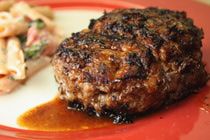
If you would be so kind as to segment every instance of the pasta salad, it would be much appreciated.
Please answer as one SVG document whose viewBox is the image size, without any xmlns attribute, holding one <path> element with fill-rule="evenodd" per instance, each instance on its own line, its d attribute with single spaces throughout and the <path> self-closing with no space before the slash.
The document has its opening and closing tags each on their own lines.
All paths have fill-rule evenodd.
<svg viewBox="0 0 210 140">
<path fill-rule="evenodd" d="M 9 92 L 16 87 L 18 81 L 22 81 L 28 77 L 32 73 L 37 69 L 44 65 L 43 62 L 49 63 L 49 57 L 52 56 L 62 38 L 53 20 L 53 14 L 52 10 L 48 7 L 34 6 L 29 4 L 25 2 L 16 2 L 13 0 L 6 0 L 4 1 L 0 1 L 0 93 Z"/>
</svg>

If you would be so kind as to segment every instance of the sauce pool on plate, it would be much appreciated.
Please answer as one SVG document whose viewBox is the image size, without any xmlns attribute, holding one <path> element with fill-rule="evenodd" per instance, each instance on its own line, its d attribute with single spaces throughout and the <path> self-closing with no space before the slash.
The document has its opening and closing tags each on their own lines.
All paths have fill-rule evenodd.
<svg viewBox="0 0 210 140">
<path fill-rule="evenodd" d="M 33 130 L 50 131 L 72 131 L 88 129 L 96 128 L 100 128 L 104 127 L 113 126 L 112 122 L 109 120 L 104 119 L 95 117 L 93 116 L 89 116 L 85 113 L 67 109 L 67 102 L 64 101 L 58 98 L 56 98 L 53 100 L 48 102 L 31 109 L 20 116 L 17 121 L 18 125 L 19 125 L 24 128 Z"/>
</svg>

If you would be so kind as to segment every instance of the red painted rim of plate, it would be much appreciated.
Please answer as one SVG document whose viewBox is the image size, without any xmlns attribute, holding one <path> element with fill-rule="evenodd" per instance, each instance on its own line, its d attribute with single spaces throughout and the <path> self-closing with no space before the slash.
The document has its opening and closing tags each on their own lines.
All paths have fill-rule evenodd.
<svg viewBox="0 0 210 140">
<path fill-rule="evenodd" d="M 85 130 L 80 131 L 64 132 L 48 132 L 38 131 L 26 130 L 15 128 L 0 125 L 0 139 L 4 140 L 31 139 L 42 139 L 40 140 L 49 139 L 63 139 L 61 140 L 68 139 L 101 139 L 111 140 L 120 139 L 124 139 L 125 133 L 129 130 L 127 129 L 132 130 L 136 129 L 139 124 L 135 124 L 131 125 L 124 125 L 116 127 Z M 75 9 L 85 9 L 98 10 L 107 9 L 109 10 L 115 8 L 126 8 L 133 7 L 137 8 L 137 7 L 141 8 L 141 7 L 153 5 L 155 7 L 157 3 L 157 6 L 173 8 L 174 7 L 169 4 L 167 4 L 160 0 L 154 0 L 153 3 L 150 1 L 144 0 L 140 1 L 136 0 L 130 0 L 130 2 L 128 2 L 129 0 L 124 1 L 118 0 L 101 1 L 93 0 L 79 0 L 81 1 L 73 0 L 61 0 L 57 1 L 49 0 L 42 1 L 34 0 L 29 0 L 30 3 L 33 3 L 43 5 L 48 5 L 52 7 L 53 8 L 61 10 L 64 9 L 68 8 Z M 181 5 L 185 5 L 185 6 L 190 3 L 192 5 L 191 8 L 203 9 L 204 11 L 208 11 L 210 14 L 210 8 L 204 5 L 193 2 L 189 0 L 185 0 L 187 1 L 183 1 Z M 202 22 L 197 23 L 205 28 L 205 30 L 208 35 L 206 36 L 210 36 L 210 30 L 208 29 L 207 29 L 207 25 Z M 179 5 L 175 8 L 184 8 L 180 5 L 179 1 L 171 0 L 171 2 L 175 5 Z M 138 134 L 134 134 L 131 139 L 138 139 Z M 210 44 L 208 40 L 206 38 L 204 41 L 204 45 Z M 206 47 L 203 49 L 209 52 L 209 48 Z M 209 57 L 210 56 L 205 56 L 207 61 Z M 208 66 L 208 71 L 210 70 Z M 209 8 L 209 10 L 206 9 Z"/>
<path fill-rule="evenodd" d="M 79 9 L 83 9 L 100 10 L 100 12 L 103 8 L 106 9 L 123 8 L 133 7 L 134 8 L 141 8 L 143 7 L 137 4 L 132 3 L 120 0 L 114 0 L 114 2 L 107 0 L 109 1 L 93 0 L 63 0 L 55 1 L 47 0 L 43 1 L 31 0 L 28 2 L 41 5 L 47 5 L 55 9 L 64 10 L 67 8 Z"/>
<path fill-rule="evenodd" d="M 90 135 L 93 138 L 92 136 L 97 137 L 104 136 L 106 129 L 108 128 L 108 133 L 106 134 L 110 134 L 110 128 L 115 133 L 116 131 L 115 127 L 109 128 L 108 127 L 103 128 L 86 130 L 76 131 L 67 132 L 63 131 L 59 132 L 36 131 L 32 130 L 26 130 L 17 128 L 7 127 L 9 126 L 0 125 L 0 139 L 9 140 L 16 139 L 14 140 L 21 139 L 64 139 L 69 138 L 78 139 L 89 138 Z M 75 9 L 79 10 L 82 9 L 96 11 L 102 11 L 106 9 L 107 11 L 111 10 L 115 8 L 143 8 L 143 6 L 136 4 L 124 1 L 118 0 L 114 0 L 114 4 L 112 1 L 82 0 L 63 0 L 55 1 L 47 0 L 43 1 L 31 0 L 26 1 L 32 4 L 45 5 L 46 5 L 51 7 L 56 10 L 65 10 L 68 8 L 72 8 L 69 10 L 75 10 Z M 121 129 L 126 128 L 126 126 L 122 126 Z M 97 131 L 97 134 L 94 133 Z M 79 138 L 77 137 L 80 136 Z"/>
</svg>

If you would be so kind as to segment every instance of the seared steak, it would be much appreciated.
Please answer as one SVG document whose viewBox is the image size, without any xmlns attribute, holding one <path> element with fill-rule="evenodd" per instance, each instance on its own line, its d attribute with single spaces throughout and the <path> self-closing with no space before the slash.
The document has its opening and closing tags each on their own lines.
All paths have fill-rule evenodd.
<svg viewBox="0 0 210 140">
<path fill-rule="evenodd" d="M 202 62 L 202 53 L 201 51 L 203 34 L 202 30 L 194 25 L 192 19 L 186 17 L 186 13 L 182 12 L 153 8 L 147 8 L 145 9 L 121 9 L 106 13 L 98 19 L 92 19 L 90 23 L 89 28 L 73 34 L 61 43 L 54 57 L 53 62 L 56 80 L 60 85 L 61 96 L 69 102 L 69 107 L 88 112 L 90 114 L 95 114 L 98 116 L 107 116 L 112 118 L 115 123 L 129 122 L 129 116 L 139 113 L 158 108 L 162 105 L 167 104 L 187 96 L 205 85 L 207 81 L 207 73 Z"/>
</svg>

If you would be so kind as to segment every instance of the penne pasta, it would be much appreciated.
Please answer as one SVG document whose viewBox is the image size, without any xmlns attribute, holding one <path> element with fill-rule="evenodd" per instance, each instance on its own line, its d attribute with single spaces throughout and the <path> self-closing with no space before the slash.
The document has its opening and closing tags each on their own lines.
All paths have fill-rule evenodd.
<svg viewBox="0 0 210 140">
<path fill-rule="evenodd" d="M 34 10 L 47 17 L 50 19 L 53 19 L 54 17 L 54 16 L 53 12 L 51 8 L 47 6 L 36 6 L 32 8 L 34 9 Z"/>
<path fill-rule="evenodd" d="M 48 66 L 51 60 L 49 57 L 42 57 L 44 56 L 40 57 L 39 59 L 31 60 L 27 62 L 26 62 L 29 67 L 28 67 L 27 72 L 27 76 L 30 77 L 36 73 L 36 72 L 45 67 Z M 26 79 L 20 80 L 14 80 L 10 78 L 8 77 L 10 76 L 4 76 L 6 77 L 1 77 L 0 80 L 0 94 L 7 93 L 11 92 L 13 89 L 17 88 L 17 86 L 21 85 L 25 80 Z"/>
<path fill-rule="evenodd" d="M 0 2 L 0 11 L 8 11 L 13 4 L 15 3 L 15 0 L 3 0 L 1 1 Z"/>
<path fill-rule="evenodd" d="M 5 39 L 1 38 L 0 39 L 0 75 L 6 75 L 8 72 L 7 68 L 7 64 L 6 49 L 6 43 Z"/>
<path fill-rule="evenodd" d="M 14 36 L 19 34 L 26 33 L 28 28 L 28 24 L 22 19 L 25 17 L 20 17 L 16 18 L 12 17 L 12 15 L 10 13 L 6 12 L 0 12 L 0 37 L 5 37 Z"/>
<path fill-rule="evenodd" d="M 8 39 L 7 44 L 7 65 L 9 72 L 10 70 L 11 76 L 15 79 L 23 79 L 26 77 L 25 73 L 26 75 L 25 69 L 26 71 L 26 65 L 24 59 L 24 54 L 21 48 L 21 45 L 18 39 L 19 38 L 13 37 L 12 37 Z"/>
<path fill-rule="evenodd" d="M 26 3 L 24 2 L 20 2 L 18 3 L 13 5 L 10 10 L 11 12 L 12 13 L 16 15 L 19 14 L 21 14 L 28 17 L 33 20 L 39 19 L 43 20 L 49 29 L 53 30 L 55 26 L 55 25 L 51 20 L 35 10 Z"/>
<path fill-rule="evenodd" d="M 13 18 L 13 16 L 8 12 L 0 12 L 0 23 L 10 20 L 14 19 Z"/>
<path fill-rule="evenodd" d="M 22 84 L 27 78 L 32 76 L 35 72 L 46 66 L 50 63 L 51 57 L 56 50 L 59 43 L 63 37 L 57 28 L 52 20 L 54 15 L 50 7 L 44 6 L 32 6 L 22 1 L 15 3 L 15 0 L 0 0 L 0 94 L 10 92 L 18 86 Z"/>
</svg>

